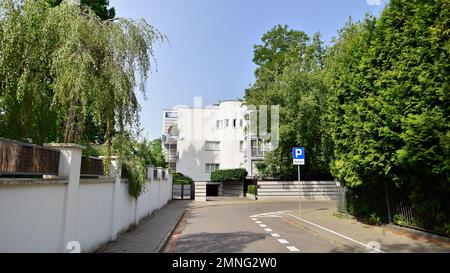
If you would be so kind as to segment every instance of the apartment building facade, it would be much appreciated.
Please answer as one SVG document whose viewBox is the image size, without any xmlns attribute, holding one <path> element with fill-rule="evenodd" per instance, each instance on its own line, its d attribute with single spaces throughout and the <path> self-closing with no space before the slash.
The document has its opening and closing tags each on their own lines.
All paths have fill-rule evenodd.
<svg viewBox="0 0 450 273">
<path fill-rule="evenodd" d="M 198 181 L 209 181 L 211 172 L 221 169 L 245 168 L 251 177 L 258 174 L 256 162 L 263 160 L 266 152 L 264 141 L 251 134 L 248 129 L 249 123 L 248 117 L 249 109 L 241 100 L 227 100 L 206 108 L 200 107 L 179 107 L 168 110 L 163 110 L 163 144 L 169 164 L 169 169 L 173 172 L 179 172 L 189 176 Z"/>
</svg>

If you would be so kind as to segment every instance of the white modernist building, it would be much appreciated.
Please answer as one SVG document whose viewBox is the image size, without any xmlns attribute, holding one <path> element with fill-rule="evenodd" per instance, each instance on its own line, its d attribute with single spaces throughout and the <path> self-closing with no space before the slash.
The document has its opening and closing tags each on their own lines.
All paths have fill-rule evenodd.
<svg viewBox="0 0 450 273">
<path fill-rule="evenodd" d="M 211 172 L 221 169 L 246 168 L 251 178 L 258 173 L 255 164 L 263 159 L 266 151 L 264 142 L 248 132 L 248 107 L 240 100 L 228 100 L 205 108 L 201 107 L 179 107 L 169 110 L 163 110 L 163 144 L 169 163 L 169 167 L 172 172 L 178 172 L 191 177 L 196 181 L 209 181 Z"/>
</svg>

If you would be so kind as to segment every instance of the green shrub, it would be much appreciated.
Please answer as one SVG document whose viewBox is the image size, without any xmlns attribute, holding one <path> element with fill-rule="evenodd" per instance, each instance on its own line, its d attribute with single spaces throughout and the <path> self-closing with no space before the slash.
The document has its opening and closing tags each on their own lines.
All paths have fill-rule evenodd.
<svg viewBox="0 0 450 273">
<path fill-rule="evenodd" d="M 236 181 L 244 181 L 249 173 L 244 169 L 228 169 L 226 170 L 218 170 L 211 173 L 211 181 L 215 182 Z"/>
<path fill-rule="evenodd" d="M 145 184 L 145 168 L 144 159 L 137 157 L 123 162 L 122 169 L 122 177 L 128 179 L 128 191 L 129 195 L 137 199 L 140 195 L 146 191 Z"/>
<path fill-rule="evenodd" d="M 257 187 L 254 185 L 249 185 L 247 189 L 247 193 L 255 195 L 257 195 Z"/>
<path fill-rule="evenodd" d="M 402 215 L 398 214 L 393 217 L 393 222 L 397 225 L 398 225 L 402 226 L 406 224 L 406 218 Z"/>
<path fill-rule="evenodd" d="M 174 173 L 173 176 L 173 184 L 180 184 L 189 185 L 193 183 L 193 179 L 192 178 L 181 173 Z"/>
<path fill-rule="evenodd" d="M 381 217 L 374 213 L 373 212 L 367 220 L 367 223 L 371 225 L 375 225 L 379 226 L 383 224 Z"/>
</svg>

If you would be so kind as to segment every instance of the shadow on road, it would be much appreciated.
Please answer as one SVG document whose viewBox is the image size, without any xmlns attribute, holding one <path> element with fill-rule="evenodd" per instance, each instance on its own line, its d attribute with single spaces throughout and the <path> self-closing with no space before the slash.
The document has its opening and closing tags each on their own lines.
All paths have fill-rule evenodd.
<svg viewBox="0 0 450 273">
<path fill-rule="evenodd" d="M 262 240 L 269 235 L 263 233 L 243 232 L 221 233 L 205 233 L 203 232 L 184 236 L 177 241 L 176 248 L 176 252 L 179 253 L 234 253 L 242 251 L 248 244 L 258 240 Z"/>
</svg>

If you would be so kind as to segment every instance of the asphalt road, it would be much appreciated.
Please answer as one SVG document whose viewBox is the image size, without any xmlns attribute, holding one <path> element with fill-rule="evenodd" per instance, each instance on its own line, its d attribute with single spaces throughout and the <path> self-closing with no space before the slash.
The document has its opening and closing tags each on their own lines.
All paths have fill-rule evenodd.
<svg viewBox="0 0 450 273">
<path fill-rule="evenodd" d="M 314 233 L 281 216 L 279 212 L 298 209 L 298 202 L 282 202 L 284 203 L 257 204 L 210 206 L 192 209 L 179 225 L 177 233 L 172 240 L 170 252 L 183 253 L 290 253 L 355 252 L 357 249 L 351 249 L 334 241 L 329 240 Z M 303 210 L 321 209 L 335 205 L 335 202 L 303 202 Z"/>
</svg>

